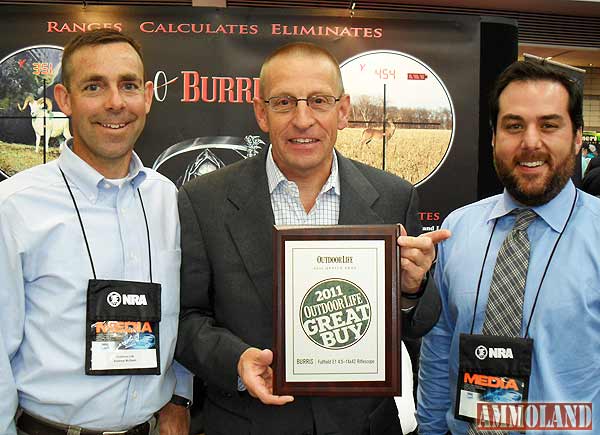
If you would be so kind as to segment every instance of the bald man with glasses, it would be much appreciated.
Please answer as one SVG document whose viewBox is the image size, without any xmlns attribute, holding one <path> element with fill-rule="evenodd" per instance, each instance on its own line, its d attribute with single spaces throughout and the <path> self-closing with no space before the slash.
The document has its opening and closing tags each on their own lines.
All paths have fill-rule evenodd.
<svg viewBox="0 0 600 435">
<path fill-rule="evenodd" d="M 178 360 L 206 382 L 205 427 L 207 434 L 257 434 L 266 435 L 299 434 L 381 435 L 402 433 L 394 398 L 371 397 L 345 398 L 275 396 L 272 391 L 272 355 L 273 270 L 272 225 L 403 224 L 409 235 L 400 236 L 402 276 L 403 335 L 421 337 L 434 325 L 439 315 L 439 294 L 427 275 L 435 255 L 434 244 L 450 235 L 444 231 L 416 237 L 421 232 L 416 191 L 408 182 L 388 173 L 345 158 L 334 149 L 338 131 L 347 126 L 351 99 L 344 92 L 340 70 L 336 59 L 324 49 L 308 43 L 294 43 L 279 48 L 267 58 L 261 69 L 261 98 L 254 99 L 254 109 L 259 128 L 269 133 L 271 146 L 256 156 L 196 179 L 183 186 L 179 194 L 179 205 L 182 230 L 182 308 L 177 351 Z"/>
</svg>

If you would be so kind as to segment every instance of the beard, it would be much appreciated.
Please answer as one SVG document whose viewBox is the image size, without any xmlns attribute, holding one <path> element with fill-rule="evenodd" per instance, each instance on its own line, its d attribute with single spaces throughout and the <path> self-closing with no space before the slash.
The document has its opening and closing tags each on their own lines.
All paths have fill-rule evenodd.
<svg viewBox="0 0 600 435">
<path fill-rule="evenodd" d="M 516 200 L 522 204 L 529 206 L 537 206 L 545 204 L 557 196 L 564 187 L 574 172 L 576 161 L 575 146 L 574 142 L 571 147 L 571 152 L 561 161 L 550 160 L 550 156 L 545 155 L 521 153 L 513 158 L 513 167 L 509 166 L 507 162 L 497 158 L 494 147 L 494 164 L 498 177 L 510 195 Z M 518 164 L 518 160 L 545 160 L 551 167 L 551 171 L 549 175 L 545 175 L 542 183 L 536 178 L 529 178 L 525 176 L 516 174 L 513 168 Z M 542 184 L 537 187 L 536 184 Z"/>
</svg>

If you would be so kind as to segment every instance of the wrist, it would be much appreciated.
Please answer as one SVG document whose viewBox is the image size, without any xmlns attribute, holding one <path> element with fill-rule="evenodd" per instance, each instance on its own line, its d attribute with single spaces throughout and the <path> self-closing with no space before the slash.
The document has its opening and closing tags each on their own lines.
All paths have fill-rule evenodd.
<svg viewBox="0 0 600 435">
<path fill-rule="evenodd" d="M 184 408 L 188 409 L 190 408 L 192 404 L 191 400 L 188 399 L 184 397 L 177 395 L 173 395 L 170 400 L 169 403 L 184 407 Z"/>
<path fill-rule="evenodd" d="M 426 273 L 423 279 L 419 288 L 416 292 L 412 293 L 408 293 L 403 291 L 401 291 L 401 296 L 405 299 L 410 301 L 414 301 L 418 300 L 424 295 L 427 285 L 429 279 L 429 275 L 430 274 Z"/>
</svg>

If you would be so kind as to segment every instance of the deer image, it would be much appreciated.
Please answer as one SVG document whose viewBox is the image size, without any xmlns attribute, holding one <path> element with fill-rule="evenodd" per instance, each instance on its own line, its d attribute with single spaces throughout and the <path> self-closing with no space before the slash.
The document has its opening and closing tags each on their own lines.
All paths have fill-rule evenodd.
<svg viewBox="0 0 600 435">
<path fill-rule="evenodd" d="M 52 103 L 50 99 L 43 97 L 36 100 L 30 95 L 26 97 L 22 106 L 17 103 L 19 110 L 24 111 L 29 106 L 32 119 L 32 124 L 36 137 L 35 152 L 39 152 L 38 151 L 42 135 L 45 139 L 45 149 L 47 149 L 50 138 L 57 138 L 61 136 L 64 138 L 63 144 L 65 144 L 72 136 L 69 130 L 69 120 L 63 112 L 52 112 Z M 46 104 L 44 107 L 44 100 Z"/>
<path fill-rule="evenodd" d="M 362 135 L 360 141 L 361 145 L 366 145 L 370 143 L 374 138 L 375 140 L 382 139 L 385 135 L 386 143 L 390 140 L 396 130 L 396 126 L 394 122 L 387 120 L 385 123 L 385 134 L 383 128 L 379 128 L 369 127 L 363 130 Z"/>
</svg>

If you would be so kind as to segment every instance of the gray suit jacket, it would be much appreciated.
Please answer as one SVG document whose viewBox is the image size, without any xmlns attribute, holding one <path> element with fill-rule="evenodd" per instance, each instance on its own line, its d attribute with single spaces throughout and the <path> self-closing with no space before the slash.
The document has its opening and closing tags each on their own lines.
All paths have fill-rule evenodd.
<svg viewBox="0 0 600 435">
<path fill-rule="evenodd" d="M 295 401 L 282 407 L 262 405 L 257 399 L 237 390 L 237 363 L 242 352 L 250 346 L 261 348 L 272 348 L 272 290 L 273 276 L 272 227 L 274 222 L 265 169 L 266 152 L 195 179 L 181 188 L 179 195 L 179 207 L 182 233 L 181 314 L 176 356 L 181 363 L 207 382 L 207 396 L 204 411 L 206 433 L 231 435 L 336 434 L 342 435 L 401 434 L 396 407 L 392 398 L 371 397 L 353 398 L 297 397 Z M 382 224 L 403 223 L 410 234 L 419 234 L 421 229 L 417 214 L 417 197 L 415 189 L 408 182 L 389 174 L 343 157 L 338 154 L 341 191 L 339 224 Z M 436 322 L 440 312 L 439 294 L 430 279 L 425 294 L 413 312 L 403 318 L 403 334 L 414 337 L 424 335 Z"/>
</svg>

